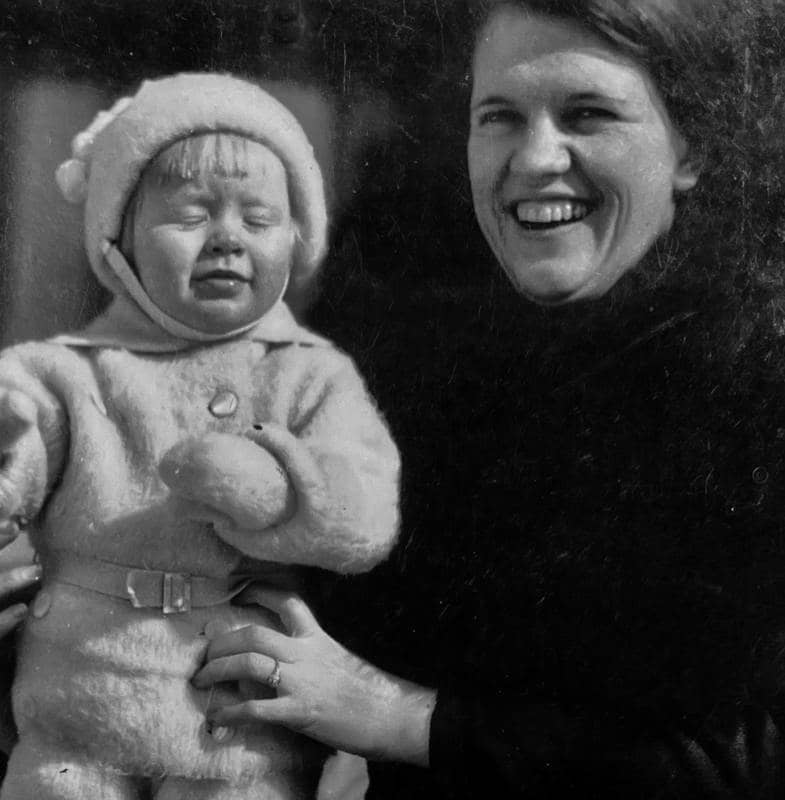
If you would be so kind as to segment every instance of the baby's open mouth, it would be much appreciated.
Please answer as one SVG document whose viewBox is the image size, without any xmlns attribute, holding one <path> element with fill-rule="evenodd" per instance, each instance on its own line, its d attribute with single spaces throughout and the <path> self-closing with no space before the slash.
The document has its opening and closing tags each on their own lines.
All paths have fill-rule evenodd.
<svg viewBox="0 0 785 800">
<path fill-rule="evenodd" d="M 209 271 L 192 278 L 192 285 L 195 298 L 203 300 L 225 300 L 240 297 L 246 290 L 251 281 L 243 275 L 235 271 L 218 269 Z"/>
<path fill-rule="evenodd" d="M 218 282 L 225 281 L 233 281 L 248 282 L 248 279 L 242 275 L 234 271 L 228 270 L 212 270 L 212 271 L 204 273 L 193 278 L 193 282 L 203 282 L 214 281 Z"/>
<path fill-rule="evenodd" d="M 577 222 L 588 216 L 596 207 L 598 203 L 587 200 L 528 200 L 516 202 L 512 205 L 511 212 L 523 228 L 530 230 L 545 230 Z"/>
</svg>

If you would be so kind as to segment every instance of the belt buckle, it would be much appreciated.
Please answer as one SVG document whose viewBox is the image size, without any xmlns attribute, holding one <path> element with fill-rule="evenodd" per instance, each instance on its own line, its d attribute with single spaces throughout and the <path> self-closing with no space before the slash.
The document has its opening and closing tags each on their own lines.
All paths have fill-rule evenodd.
<svg viewBox="0 0 785 800">
<path fill-rule="evenodd" d="M 165 572 L 163 582 L 163 597 L 162 610 L 164 614 L 181 613 L 191 612 L 191 580 L 190 575 L 179 573 L 173 573 Z"/>
<path fill-rule="evenodd" d="M 191 575 L 180 573 L 161 572 L 139 569 L 126 572 L 126 591 L 132 606 L 136 608 L 144 608 L 157 607 L 162 609 L 164 615 L 191 612 L 192 602 Z"/>
</svg>

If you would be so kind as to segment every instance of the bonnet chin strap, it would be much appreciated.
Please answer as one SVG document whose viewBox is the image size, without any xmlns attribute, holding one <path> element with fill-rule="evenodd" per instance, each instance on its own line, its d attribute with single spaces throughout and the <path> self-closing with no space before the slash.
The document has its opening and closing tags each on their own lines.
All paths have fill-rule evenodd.
<svg viewBox="0 0 785 800">
<path fill-rule="evenodd" d="M 215 342 L 233 338 L 249 330 L 258 324 L 258 318 L 241 327 L 221 334 L 213 334 L 195 329 L 169 316 L 153 302 L 119 250 L 112 242 L 104 240 L 102 248 L 105 261 L 131 297 L 146 315 L 166 332 L 178 338 L 200 342 Z"/>
</svg>

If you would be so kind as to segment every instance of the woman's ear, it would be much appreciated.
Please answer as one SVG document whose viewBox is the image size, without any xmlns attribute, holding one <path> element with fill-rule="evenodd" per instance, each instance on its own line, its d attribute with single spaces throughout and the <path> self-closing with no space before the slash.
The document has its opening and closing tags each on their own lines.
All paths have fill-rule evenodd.
<svg viewBox="0 0 785 800">
<path fill-rule="evenodd" d="M 680 137 L 677 148 L 677 162 L 675 166 L 672 182 L 674 191 L 678 193 L 684 193 L 694 188 L 698 181 L 703 167 L 703 156 L 688 145 L 684 139 Z"/>
</svg>

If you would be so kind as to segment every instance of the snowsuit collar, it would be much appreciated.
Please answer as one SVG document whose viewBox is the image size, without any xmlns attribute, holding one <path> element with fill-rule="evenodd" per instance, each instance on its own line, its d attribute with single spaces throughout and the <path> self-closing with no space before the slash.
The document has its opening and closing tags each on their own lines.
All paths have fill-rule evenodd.
<svg viewBox="0 0 785 800">
<path fill-rule="evenodd" d="M 103 313 L 81 330 L 55 337 L 52 343 L 76 347 L 103 347 L 120 348 L 140 352 L 159 353 L 174 352 L 204 346 L 204 344 L 177 337 L 165 331 L 147 317 L 129 297 L 117 296 Z M 268 343 L 283 344 L 295 343 L 316 346 L 329 346 L 327 341 L 298 324 L 284 301 L 280 301 L 251 328 L 240 334 L 235 338 Z"/>
</svg>

